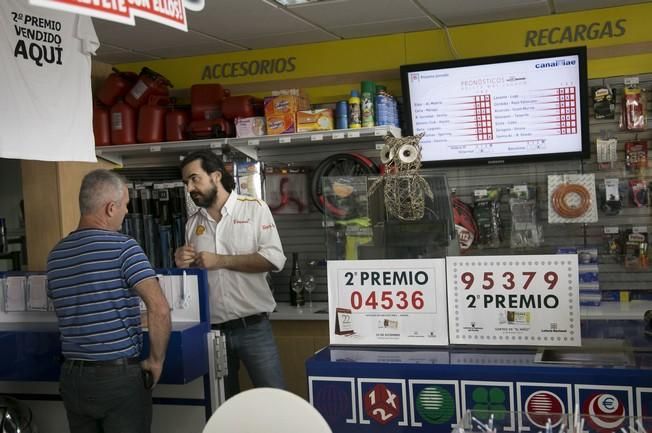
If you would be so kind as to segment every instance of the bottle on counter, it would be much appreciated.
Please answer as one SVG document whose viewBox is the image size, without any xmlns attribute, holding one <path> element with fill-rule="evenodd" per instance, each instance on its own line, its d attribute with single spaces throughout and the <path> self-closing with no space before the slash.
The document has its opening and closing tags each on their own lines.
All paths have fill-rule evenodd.
<svg viewBox="0 0 652 433">
<path fill-rule="evenodd" d="M 5 218 L 0 218 L 0 253 L 7 253 L 8 251 L 8 244 L 7 233 L 6 222 Z"/>
<path fill-rule="evenodd" d="M 348 100 L 349 113 L 349 128 L 356 129 L 361 127 L 361 110 L 360 105 L 361 101 L 358 92 L 352 89 L 350 97 Z"/>
<path fill-rule="evenodd" d="M 305 304 L 305 300 L 303 290 L 303 282 L 299 262 L 298 252 L 292 252 L 292 269 L 289 282 L 290 296 L 290 301 L 291 305 L 296 306 L 301 306 Z"/>
</svg>

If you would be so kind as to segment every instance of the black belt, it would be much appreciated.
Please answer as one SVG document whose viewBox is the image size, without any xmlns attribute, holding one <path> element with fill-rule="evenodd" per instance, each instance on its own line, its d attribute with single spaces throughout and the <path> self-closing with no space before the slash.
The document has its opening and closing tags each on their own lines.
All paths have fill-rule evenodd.
<svg viewBox="0 0 652 433">
<path fill-rule="evenodd" d="M 101 367 L 120 366 L 135 365 L 140 363 L 140 359 L 136 357 L 132 357 L 130 358 L 121 358 L 109 360 L 91 360 L 69 359 L 64 359 L 64 366 L 71 368 L 74 367 Z"/>
<path fill-rule="evenodd" d="M 255 324 L 259 323 L 268 318 L 268 313 L 260 313 L 258 314 L 252 315 L 241 318 L 234 319 L 229 321 L 213 325 L 213 328 L 221 330 L 233 330 L 237 329 L 246 328 Z"/>
</svg>

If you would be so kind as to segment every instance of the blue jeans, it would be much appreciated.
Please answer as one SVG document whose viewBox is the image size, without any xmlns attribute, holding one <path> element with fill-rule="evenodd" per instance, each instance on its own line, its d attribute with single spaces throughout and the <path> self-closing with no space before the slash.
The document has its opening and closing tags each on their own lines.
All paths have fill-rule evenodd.
<svg viewBox="0 0 652 433">
<path fill-rule="evenodd" d="M 225 393 L 227 399 L 241 391 L 238 374 L 241 360 L 243 362 L 254 387 L 268 387 L 285 389 L 285 382 L 283 376 L 279 354 L 272 331 L 271 323 L 266 319 L 245 328 L 221 331 L 226 338 L 228 375 L 225 379 Z"/>
<path fill-rule="evenodd" d="M 149 433 L 151 428 L 152 410 L 152 396 L 150 390 L 145 389 L 141 368 L 139 364 L 118 366 L 69 366 L 63 363 L 60 379 L 60 391 L 66 411 L 71 433 Z"/>
</svg>

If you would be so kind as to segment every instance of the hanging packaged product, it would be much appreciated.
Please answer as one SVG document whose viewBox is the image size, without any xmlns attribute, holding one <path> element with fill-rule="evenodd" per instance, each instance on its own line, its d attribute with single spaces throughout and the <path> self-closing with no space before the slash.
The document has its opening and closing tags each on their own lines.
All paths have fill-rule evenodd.
<svg viewBox="0 0 652 433">
<path fill-rule="evenodd" d="M 306 168 L 292 167 L 277 167 L 267 166 L 265 169 L 265 191 L 266 201 L 270 208 L 272 214 L 304 214 L 309 212 L 309 203 L 308 177 Z"/>
<path fill-rule="evenodd" d="M 549 199 L 548 208 L 548 223 L 580 223 L 597 222 L 598 218 L 595 184 L 595 179 L 593 174 L 570 174 L 566 175 L 548 175 L 548 195 Z"/>
<path fill-rule="evenodd" d="M 479 235 L 477 245 L 483 247 L 499 247 L 502 241 L 502 224 L 500 214 L 500 206 L 501 190 L 497 186 L 484 189 L 478 189 L 474 191 L 474 205 L 473 212 L 474 218 L 478 227 Z"/>
<path fill-rule="evenodd" d="M 616 138 L 597 138 L 596 141 L 597 158 L 598 168 L 607 170 L 613 168 L 613 164 L 617 161 L 617 144 L 618 142 Z"/>
<path fill-rule="evenodd" d="M 615 90 L 608 86 L 604 86 L 602 87 L 594 87 L 591 89 L 593 97 L 593 101 L 594 119 L 614 119 L 615 113 Z"/>
<path fill-rule="evenodd" d="M 614 216 L 621 213 L 623 206 L 623 199 L 626 195 L 626 185 L 622 184 L 621 183 L 618 178 L 605 178 L 603 182 L 598 184 L 598 193 L 600 208 L 606 216 Z"/>
<path fill-rule="evenodd" d="M 647 270 L 649 265 L 648 246 L 649 248 L 648 239 L 647 227 L 633 227 L 625 231 L 624 258 L 624 267 L 629 270 L 642 271 Z"/>
<path fill-rule="evenodd" d="M 452 200 L 454 221 L 457 236 L 461 253 L 467 252 L 478 237 L 478 228 L 473 216 L 472 210 L 470 206 L 462 201 L 459 197 L 453 195 L 451 199 Z"/>
<path fill-rule="evenodd" d="M 639 86 L 639 77 L 629 77 L 624 79 L 625 85 L 622 105 L 621 118 L 621 129 L 632 131 L 644 131 L 647 126 L 647 113 L 645 91 Z"/>
<path fill-rule="evenodd" d="M 648 185 L 646 181 L 642 179 L 633 179 L 629 181 L 632 202 L 633 206 L 640 208 L 643 207 L 647 207 L 649 202 L 648 189 Z"/>
<path fill-rule="evenodd" d="M 625 142 L 625 163 L 626 169 L 630 172 L 644 174 L 644 170 L 647 168 L 648 162 L 648 145 L 647 141 L 639 140 L 640 141 Z"/>
<path fill-rule="evenodd" d="M 542 228 L 537 219 L 536 187 L 525 185 L 514 185 L 510 190 L 509 204 L 510 208 L 512 222 L 511 226 L 510 245 L 513 248 L 527 248 L 536 247 L 541 244 L 543 239 L 542 232 Z"/>
<path fill-rule="evenodd" d="M 623 243 L 623 239 L 618 226 L 603 226 L 603 241 L 605 253 L 610 256 L 615 257 L 619 259 L 622 255 L 624 250 Z"/>
</svg>

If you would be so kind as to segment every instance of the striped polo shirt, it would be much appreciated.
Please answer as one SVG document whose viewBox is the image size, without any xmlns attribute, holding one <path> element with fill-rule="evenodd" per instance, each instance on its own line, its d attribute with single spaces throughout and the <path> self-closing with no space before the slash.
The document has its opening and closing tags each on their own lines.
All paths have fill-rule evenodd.
<svg viewBox="0 0 652 433">
<path fill-rule="evenodd" d="M 82 229 L 73 232 L 59 242 L 49 254 L 47 264 L 48 294 L 52 301 L 58 320 L 62 343 L 62 353 L 67 359 L 106 360 L 139 356 L 142 345 L 139 299 L 133 287 L 144 280 L 156 275 L 142 249 L 134 239 L 121 233 L 98 229 Z"/>
</svg>

